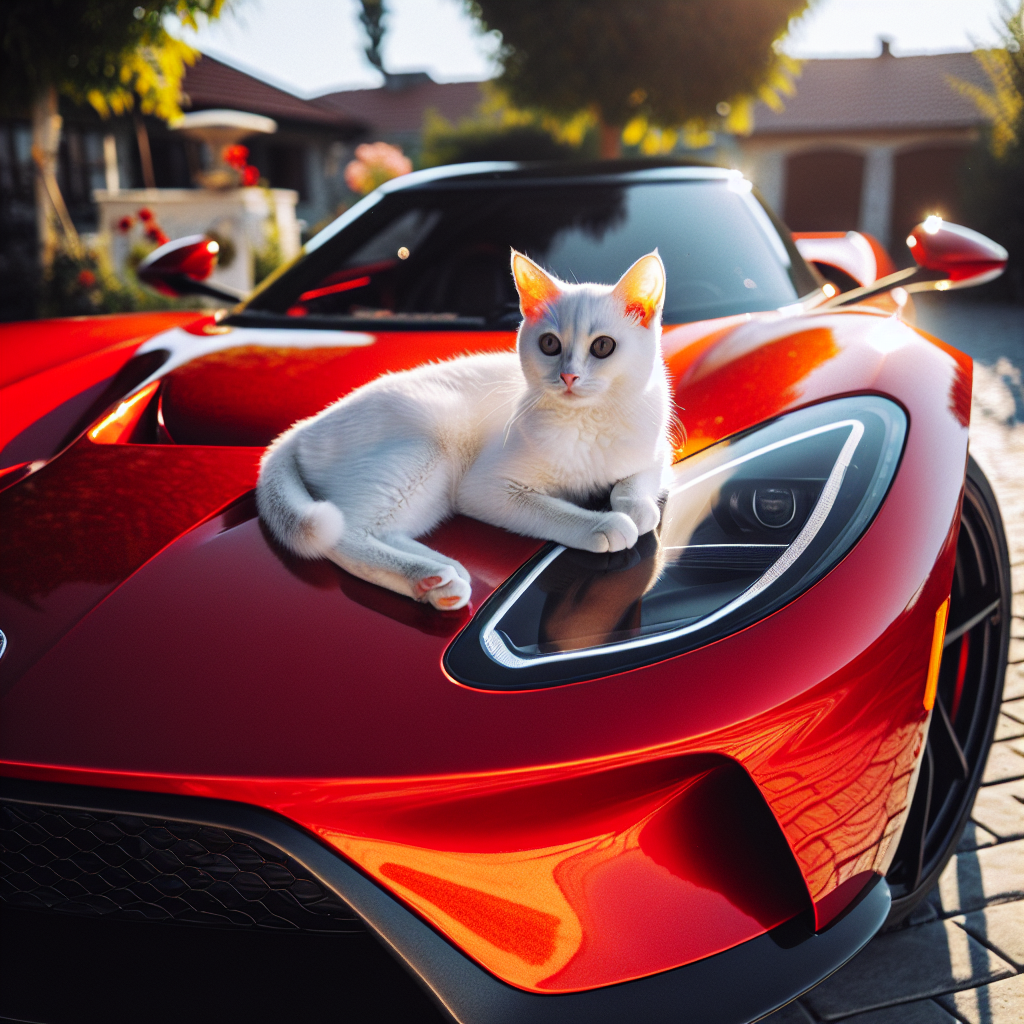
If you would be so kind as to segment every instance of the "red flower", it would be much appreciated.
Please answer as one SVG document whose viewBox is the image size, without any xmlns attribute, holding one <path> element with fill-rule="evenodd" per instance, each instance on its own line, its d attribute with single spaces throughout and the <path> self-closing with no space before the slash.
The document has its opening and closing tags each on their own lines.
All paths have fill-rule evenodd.
<svg viewBox="0 0 1024 1024">
<path fill-rule="evenodd" d="M 77 283 L 84 288 L 92 288 L 96 283 L 96 275 L 91 271 L 87 269 L 82 269 L 77 276 Z"/>
<path fill-rule="evenodd" d="M 157 225 L 153 224 L 146 232 L 146 237 L 159 246 L 166 244 L 169 240 L 165 234 Z"/>
<path fill-rule="evenodd" d="M 229 165 L 240 171 L 244 171 L 248 160 L 249 152 L 248 148 L 242 145 L 230 145 L 223 148 L 221 156 L 224 162 Z"/>
<path fill-rule="evenodd" d="M 152 220 L 154 216 L 152 212 L 149 208 L 143 207 L 138 210 L 138 217 L 142 222 L 147 223 Z"/>
<path fill-rule="evenodd" d="M 129 232 L 134 224 L 133 218 L 129 216 L 124 216 L 117 222 L 117 230 L 121 233 L 125 234 Z"/>
</svg>

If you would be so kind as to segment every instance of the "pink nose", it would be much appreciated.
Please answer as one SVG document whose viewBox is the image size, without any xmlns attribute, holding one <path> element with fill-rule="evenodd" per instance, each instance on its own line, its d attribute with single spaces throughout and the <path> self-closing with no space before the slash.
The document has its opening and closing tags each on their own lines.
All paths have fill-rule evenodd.
<svg viewBox="0 0 1024 1024">
<path fill-rule="evenodd" d="M 568 373 L 561 373 L 560 376 L 565 384 L 567 391 L 571 391 L 573 384 L 579 379 L 579 375 Z"/>
</svg>

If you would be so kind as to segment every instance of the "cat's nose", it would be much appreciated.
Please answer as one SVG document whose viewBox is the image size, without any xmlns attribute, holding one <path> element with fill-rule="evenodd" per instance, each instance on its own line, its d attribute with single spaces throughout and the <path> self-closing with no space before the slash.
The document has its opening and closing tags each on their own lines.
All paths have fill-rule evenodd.
<svg viewBox="0 0 1024 1024">
<path fill-rule="evenodd" d="M 567 391 L 571 391 L 574 383 L 579 379 L 579 375 L 570 373 L 561 373 L 560 376 L 564 383 Z"/>
</svg>

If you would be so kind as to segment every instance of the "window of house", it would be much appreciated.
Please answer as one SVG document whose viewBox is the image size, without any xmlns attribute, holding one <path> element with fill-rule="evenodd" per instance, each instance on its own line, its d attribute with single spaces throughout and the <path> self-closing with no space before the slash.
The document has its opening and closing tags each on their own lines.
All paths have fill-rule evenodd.
<svg viewBox="0 0 1024 1024">
<path fill-rule="evenodd" d="M 105 163 L 102 132 L 85 131 L 72 127 L 63 131 L 58 164 L 58 180 L 68 206 L 92 205 L 92 191 L 106 187 Z"/>
<path fill-rule="evenodd" d="M 269 144 L 267 148 L 267 162 L 266 175 L 272 187 L 291 189 L 299 193 L 300 202 L 307 197 L 305 148 L 299 145 Z"/>
<path fill-rule="evenodd" d="M 12 204 L 33 204 L 33 167 L 31 157 L 31 128 L 27 124 L 8 123 L 0 125 L 0 196 L 6 213 Z"/>
</svg>

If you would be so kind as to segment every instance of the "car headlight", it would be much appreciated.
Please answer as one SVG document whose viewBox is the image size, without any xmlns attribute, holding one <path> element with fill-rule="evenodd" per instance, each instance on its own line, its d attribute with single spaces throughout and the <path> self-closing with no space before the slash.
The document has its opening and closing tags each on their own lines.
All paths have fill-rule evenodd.
<svg viewBox="0 0 1024 1024">
<path fill-rule="evenodd" d="M 642 537 L 632 550 L 599 555 L 552 545 L 541 551 L 492 595 L 447 651 L 444 667 L 456 679 L 471 686 L 507 689 L 530 688 L 577 681 L 656 662 L 720 639 L 770 614 L 817 582 L 851 550 L 875 516 L 895 475 L 906 435 L 907 417 L 896 403 L 873 395 L 833 400 L 793 412 L 715 445 L 675 464 L 659 529 Z"/>
</svg>

